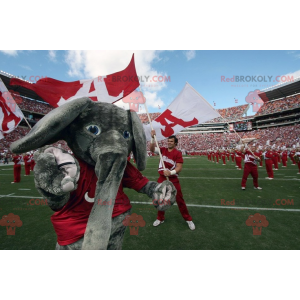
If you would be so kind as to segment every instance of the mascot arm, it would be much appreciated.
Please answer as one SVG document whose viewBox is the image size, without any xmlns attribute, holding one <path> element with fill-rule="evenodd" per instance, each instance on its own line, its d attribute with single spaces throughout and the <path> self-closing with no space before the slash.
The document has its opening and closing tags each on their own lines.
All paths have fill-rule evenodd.
<svg viewBox="0 0 300 300">
<path fill-rule="evenodd" d="M 53 211 L 58 211 L 66 204 L 70 197 L 70 192 L 76 190 L 80 172 L 79 162 L 72 156 L 60 148 L 50 147 L 46 147 L 35 153 L 34 157 L 36 164 L 34 169 L 35 185 L 41 195 L 46 199 L 48 204 Z"/>
<path fill-rule="evenodd" d="M 124 172 L 122 183 L 123 187 L 125 187 L 133 189 L 140 193 L 146 194 L 148 197 L 152 198 L 152 202 L 155 207 L 156 208 L 161 211 L 165 211 L 175 203 L 176 199 L 176 195 L 177 191 L 175 187 L 171 182 L 167 181 L 160 183 L 150 181 L 145 177 L 141 173 L 141 172 L 130 163 L 128 161 L 126 168 Z"/>
<path fill-rule="evenodd" d="M 169 208 L 175 203 L 177 191 L 174 185 L 169 181 L 165 181 L 161 183 L 153 182 L 154 181 L 149 181 L 142 189 L 137 192 L 143 193 L 147 195 L 151 198 L 152 198 L 152 202 L 155 208 L 156 208 L 160 211 L 165 211 Z"/>
</svg>

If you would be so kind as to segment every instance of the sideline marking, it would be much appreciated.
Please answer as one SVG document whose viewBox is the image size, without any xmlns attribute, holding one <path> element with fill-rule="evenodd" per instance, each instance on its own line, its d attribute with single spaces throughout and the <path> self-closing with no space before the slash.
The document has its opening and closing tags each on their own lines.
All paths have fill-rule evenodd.
<svg viewBox="0 0 300 300">
<path fill-rule="evenodd" d="M 267 208 L 251 207 L 247 207 L 227 206 L 219 206 L 205 205 L 189 204 L 185 204 L 189 207 L 196 207 L 213 208 L 230 209 L 237 210 L 241 209 L 246 210 L 268 210 L 279 211 L 283 211 L 300 212 L 300 209 L 289 209 L 271 208 Z M 10 196 L 14 194 L 13 192 L 13 194 L 5 195 L 0 195 L 0 198 L 4 197 L 15 198 L 19 198 L 44 199 L 43 197 L 37 196 Z M 153 205 L 153 203 L 151 202 L 144 202 L 132 201 L 130 202 L 134 204 Z M 173 205 L 177 205 L 176 203 Z"/>
<path fill-rule="evenodd" d="M 4 195 L 0 195 L 0 198 L 7 197 L 17 197 L 15 196 L 10 196 L 16 194 L 14 193 L 10 193 L 12 194 Z"/>
<path fill-rule="evenodd" d="M 246 207 L 228 206 L 219 206 L 205 205 L 187 204 L 186 204 L 187 206 L 192 207 L 196 207 L 215 208 L 220 208 L 238 210 L 266 210 L 285 211 L 289 211 L 300 212 L 300 209 L 288 209 L 270 208 L 266 208 L 250 207 Z M 148 204 L 152 205 L 152 202 L 137 202 L 131 201 L 131 203 L 136 204 Z M 173 205 L 177 205 L 176 203 Z"/>
</svg>

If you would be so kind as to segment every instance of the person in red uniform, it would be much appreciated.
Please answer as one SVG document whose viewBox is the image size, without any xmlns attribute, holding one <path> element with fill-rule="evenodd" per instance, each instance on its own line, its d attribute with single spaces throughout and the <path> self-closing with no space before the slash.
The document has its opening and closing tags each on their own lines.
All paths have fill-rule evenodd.
<svg viewBox="0 0 300 300">
<path fill-rule="evenodd" d="M 278 157 L 278 164 L 281 164 L 281 155 L 282 151 L 279 149 L 278 151 L 277 149 Z"/>
<path fill-rule="evenodd" d="M 274 176 L 272 167 L 273 161 L 273 151 L 272 151 L 270 146 L 269 145 L 266 149 L 265 153 L 264 151 L 264 156 L 266 168 L 267 174 L 268 172 L 268 177 L 265 178 L 271 180 L 275 177 Z"/>
<path fill-rule="evenodd" d="M 219 163 L 219 158 L 220 152 L 219 154 L 219 150 L 218 147 L 215 153 L 216 157 L 216 163 Z"/>
<path fill-rule="evenodd" d="M 295 150 L 291 149 L 289 156 L 292 162 L 292 165 L 296 165 L 296 163 L 294 159 L 295 153 L 296 153 Z"/>
<path fill-rule="evenodd" d="M 223 161 L 223 165 L 226 165 L 226 155 L 225 150 L 222 150 L 221 155 Z"/>
<path fill-rule="evenodd" d="M 31 157 L 30 170 L 33 171 L 34 170 L 35 162 L 33 156 L 35 154 L 31 153 L 30 156 Z"/>
<path fill-rule="evenodd" d="M 14 155 L 12 161 L 13 159 L 14 165 L 14 181 L 10 183 L 19 183 L 21 180 L 21 163 L 23 159 L 23 156 L 21 155 Z"/>
<path fill-rule="evenodd" d="M 272 160 L 274 165 L 274 169 L 277 170 L 278 170 L 278 155 L 279 155 L 277 151 L 275 150 L 271 151 L 273 152 L 273 156 Z"/>
<path fill-rule="evenodd" d="M 181 214 L 191 230 L 195 230 L 195 226 L 189 213 L 182 194 L 180 183 L 178 178 L 178 174 L 182 169 L 183 160 L 181 152 L 176 149 L 177 144 L 178 140 L 175 135 L 168 138 L 168 148 L 164 147 L 160 147 L 160 151 L 165 165 L 165 171 L 162 163 L 160 160 L 158 172 L 160 176 L 156 182 L 160 183 L 164 181 L 168 178 L 174 185 L 177 190 L 176 201 Z M 165 211 L 158 211 L 157 220 L 153 224 L 153 226 L 157 226 L 163 223 L 165 218 Z M 158 150 L 155 146 L 154 140 L 155 130 L 152 130 L 151 133 L 152 139 L 150 145 L 150 151 L 158 153 Z"/>
<path fill-rule="evenodd" d="M 226 151 L 227 161 L 231 160 L 230 159 L 230 153 L 228 149 Z"/>
<path fill-rule="evenodd" d="M 27 151 L 26 155 L 23 156 L 23 158 L 25 166 L 25 176 L 29 176 L 30 175 L 31 159 L 31 158 L 28 152 Z"/>
<path fill-rule="evenodd" d="M 229 151 L 231 152 L 230 156 L 231 155 L 232 162 L 236 161 L 235 160 L 235 154 L 233 150 Z"/>
<path fill-rule="evenodd" d="M 253 152 L 254 155 L 260 158 L 259 162 L 259 166 L 257 167 L 262 167 L 262 151 L 261 151 L 257 148 L 255 152 Z"/>
<path fill-rule="evenodd" d="M 242 152 L 237 149 L 235 149 L 235 157 L 236 165 L 238 169 L 238 170 L 242 170 L 242 163 L 241 165 L 242 161 Z"/>
<path fill-rule="evenodd" d="M 298 167 L 298 173 L 296 174 L 300 174 L 300 148 L 297 148 L 296 151 L 294 158 L 296 163 L 297 163 Z"/>
<path fill-rule="evenodd" d="M 258 176 L 257 161 L 261 160 L 260 159 L 258 155 L 257 157 L 253 152 L 255 151 L 255 147 L 252 147 L 252 151 L 246 148 L 242 148 L 242 152 L 245 154 L 244 163 L 245 161 L 244 168 L 243 176 L 241 184 L 242 191 L 246 189 L 246 184 L 249 174 L 251 174 L 253 181 L 254 189 L 258 189 L 261 190 L 262 188 L 258 186 Z"/>
<path fill-rule="evenodd" d="M 282 167 L 287 167 L 287 165 L 288 153 L 286 149 L 285 148 L 281 155 L 282 157 L 282 165 L 283 163 Z"/>
</svg>

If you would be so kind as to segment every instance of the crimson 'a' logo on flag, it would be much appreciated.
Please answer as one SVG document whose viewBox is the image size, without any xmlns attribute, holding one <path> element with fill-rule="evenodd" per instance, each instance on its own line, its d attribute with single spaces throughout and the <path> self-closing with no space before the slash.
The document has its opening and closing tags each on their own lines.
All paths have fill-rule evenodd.
<svg viewBox="0 0 300 300">
<path fill-rule="evenodd" d="M 155 119 L 155 121 L 159 123 L 164 126 L 165 126 L 165 130 L 161 129 L 161 132 L 164 137 L 168 137 L 174 134 L 173 126 L 179 125 L 183 127 L 187 127 L 198 124 L 198 120 L 196 118 L 192 118 L 194 119 L 190 121 L 185 121 L 176 117 L 172 115 L 172 110 L 171 112 L 168 108 L 165 112 Z M 167 121 L 168 119 L 169 123 Z"/>
</svg>

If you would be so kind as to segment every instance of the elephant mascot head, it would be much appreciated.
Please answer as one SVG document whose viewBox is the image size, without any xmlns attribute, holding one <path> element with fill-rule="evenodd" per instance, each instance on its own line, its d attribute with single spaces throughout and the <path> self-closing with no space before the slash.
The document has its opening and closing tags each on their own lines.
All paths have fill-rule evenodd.
<svg viewBox="0 0 300 300">
<path fill-rule="evenodd" d="M 128 156 L 132 151 L 136 160 L 138 170 L 144 170 L 146 166 L 146 139 L 142 124 L 135 112 L 127 111 L 112 104 L 95 102 L 86 97 L 84 97 L 65 104 L 53 110 L 40 120 L 25 137 L 11 144 L 11 150 L 15 153 L 22 153 L 39 148 L 56 142 L 60 140 L 65 140 L 76 157 L 95 167 L 95 172 L 98 179 L 95 194 L 95 199 L 100 199 L 104 201 L 111 201 L 113 206 L 115 199 L 126 165 Z M 90 214 L 83 242 L 83 249 L 106 249 L 111 230 L 112 209 L 108 206 L 102 205 L 98 205 L 96 200 Z"/>
</svg>

